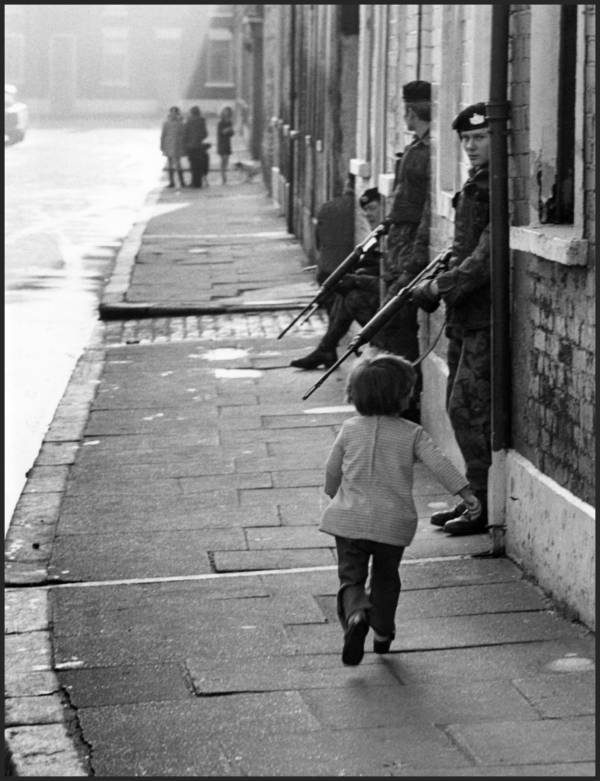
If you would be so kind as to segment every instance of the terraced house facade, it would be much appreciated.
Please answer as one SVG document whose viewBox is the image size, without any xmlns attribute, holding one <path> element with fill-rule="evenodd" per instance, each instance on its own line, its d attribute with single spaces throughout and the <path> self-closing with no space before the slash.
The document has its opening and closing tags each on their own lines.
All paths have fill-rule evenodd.
<svg viewBox="0 0 600 781">
<path fill-rule="evenodd" d="M 404 127 L 400 85 L 417 78 L 431 81 L 433 95 L 430 257 L 450 244 L 453 233 L 452 197 L 466 177 L 467 165 L 450 122 L 468 104 L 484 100 L 494 116 L 495 132 L 505 146 L 505 181 L 493 177 L 492 209 L 499 217 L 492 220 L 494 252 L 493 285 L 505 292 L 495 296 L 492 367 L 494 372 L 493 457 L 489 488 L 496 550 L 504 550 L 577 619 L 595 627 L 595 7 L 590 4 L 502 5 L 263 5 L 265 116 L 262 149 L 263 168 L 271 195 L 287 216 L 288 229 L 300 238 L 310 259 L 314 257 L 313 219 L 321 202 L 339 193 L 348 171 L 357 175 L 357 193 L 376 185 L 388 200 L 392 194 L 396 156 L 409 140 Z M 461 466 L 462 460 L 445 411 L 446 341 L 444 335 L 424 361 L 423 423 L 437 441 Z M 425 352 L 443 327 L 444 307 L 431 315 L 421 314 L 421 346 Z M 367 231 L 357 210 L 356 241 Z M 507 194 L 503 219 L 502 188 Z"/>
</svg>

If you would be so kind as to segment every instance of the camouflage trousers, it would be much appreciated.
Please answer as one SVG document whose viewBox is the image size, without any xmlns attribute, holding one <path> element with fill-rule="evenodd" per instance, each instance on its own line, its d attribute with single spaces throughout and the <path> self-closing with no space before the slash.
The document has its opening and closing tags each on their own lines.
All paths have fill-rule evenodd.
<svg viewBox="0 0 600 781">
<path fill-rule="evenodd" d="M 319 345 L 319 349 L 326 351 L 332 351 L 336 349 L 340 340 L 348 331 L 354 320 L 363 326 L 369 321 L 378 309 L 379 301 L 378 293 L 357 289 L 353 289 L 343 294 L 337 292 L 332 295 L 330 308 L 328 310 L 329 321 L 327 329 Z"/>
<path fill-rule="evenodd" d="M 479 494 L 486 494 L 488 470 L 491 464 L 491 368 L 490 329 L 466 331 L 450 325 L 445 332 L 449 339 L 447 358 L 449 371 L 446 402 L 447 409 L 456 439 L 466 464 L 466 475 L 474 491 Z"/>
</svg>

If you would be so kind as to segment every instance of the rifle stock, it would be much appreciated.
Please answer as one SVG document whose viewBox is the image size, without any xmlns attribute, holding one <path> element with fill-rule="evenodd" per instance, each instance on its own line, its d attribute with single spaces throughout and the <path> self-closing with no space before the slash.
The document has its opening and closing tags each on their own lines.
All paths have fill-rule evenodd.
<svg viewBox="0 0 600 781">
<path fill-rule="evenodd" d="M 355 247 L 352 251 L 324 281 L 316 295 L 292 321 L 281 332 L 277 338 L 281 338 L 298 322 L 302 323 L 306 322 L 326 297 L 338 283 L 360 260 L 363 255 L 376 244 L 380 236 L 387 232 L 389 226 L 384 222 L 379 225 L 368 234 L 362 242 Z"/>
<path fill-rule="evenodd" d="M 427 278 L 433 279 L 439 273 L 446 268 L 449 259 L 451 255 L 451 250 L 444 250 L 435 258 L 416 276 L 379 310 L 375 314 L 363 327 L 359 333 L 351 340 L 346 351 L 319 379 L 301 399 L 305 400 L 353 353 L 360 355 L 359 351 L 360 347 L 369 342 L 385 323 L 393 317 L 409 297 L 412 289 L 420 282 Z"/>
</svg>

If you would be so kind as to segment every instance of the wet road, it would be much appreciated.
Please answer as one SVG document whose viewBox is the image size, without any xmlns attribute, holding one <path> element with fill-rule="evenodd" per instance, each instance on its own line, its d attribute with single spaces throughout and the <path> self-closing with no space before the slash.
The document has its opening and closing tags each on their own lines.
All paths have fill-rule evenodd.
<svg viewBox="0 0 600 781">
<path fill-rule="evenodd" d="M 158 149 L 159 120 L 138 119 L 74 120 L 67 125 L 49 121 L 34 124 L 23 143 L 5 148 L 5 533 L 26 479 L 77 360 L 90 339 L 97 319 L 96 305 L 116 252 L 142 207 L 148 192 L 160 182 L 162 158 Z"/>
</svg>

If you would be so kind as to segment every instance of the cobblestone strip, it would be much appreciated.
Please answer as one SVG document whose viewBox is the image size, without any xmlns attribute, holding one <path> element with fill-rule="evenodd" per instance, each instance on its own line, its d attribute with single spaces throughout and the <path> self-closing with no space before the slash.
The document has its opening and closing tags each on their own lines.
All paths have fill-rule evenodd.
<svg viewBox="0 0 600 781">
<path fill-rule="evenodd" d="M 110 347 L 133 344 L 168 343 L 185 341 L 236 338 L 252 338 L 261 337 L 275 339 L 290 322 L 292 315 L 284 312 L 272 312 L 270 313 L 243 313 L 122 320 L 108 321 L 105 326 L 105 346 Z M 326 328 L 326 316 L 319 310 L 308 321 L 299 327 L 304 336 L 320 336 Z"/>
</svg>

